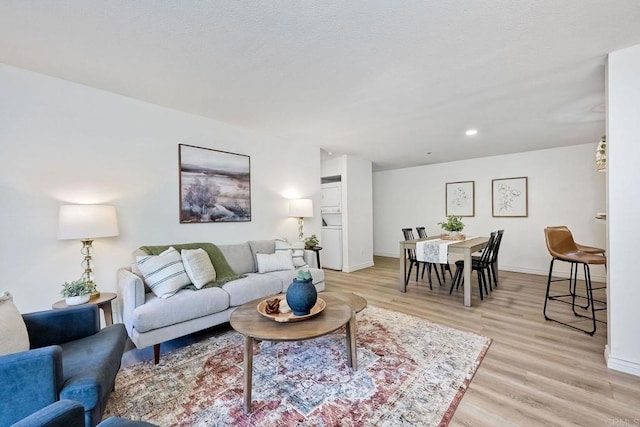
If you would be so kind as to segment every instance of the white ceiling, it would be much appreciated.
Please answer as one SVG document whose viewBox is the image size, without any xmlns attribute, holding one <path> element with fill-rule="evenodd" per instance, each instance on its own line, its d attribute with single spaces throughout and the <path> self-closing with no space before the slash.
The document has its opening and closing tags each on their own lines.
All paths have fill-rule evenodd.
<svg viewBox="0 0 640 427">
<path fill-rule="evenodd" d="M 380 170 L 598 141 L 604 130 L 604 67 L 607 52 L 640 43 L 640 2 L 636 0 L 366 0 L 286 1 L 124 0 L 0 0 L 0 62 L 237 125 L 262 133 L 368 159 Z M 475 138 L 464 137 L 467 127 L 480 130 Z"/>
</svg>

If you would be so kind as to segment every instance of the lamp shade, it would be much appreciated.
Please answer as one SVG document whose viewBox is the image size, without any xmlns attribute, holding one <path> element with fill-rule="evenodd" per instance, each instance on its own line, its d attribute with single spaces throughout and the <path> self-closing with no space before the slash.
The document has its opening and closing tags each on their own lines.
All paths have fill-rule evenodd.
<svg viewBox="0 0 640 427">
<path fill-rule="evenodd" d="M 115 207 L 108 205 L 64 205 L 60 207 L 59 216 L 58 239 L 88 239 L 118 236 L 119 232 Z"/>
<path fill-rule="evenodd" d="M 301 218 L 306 217 L 308 218 L 313 217 L 313 199 L 291 199 L 289 202 L 289 216 L 294 217 Z"/>
</svg>

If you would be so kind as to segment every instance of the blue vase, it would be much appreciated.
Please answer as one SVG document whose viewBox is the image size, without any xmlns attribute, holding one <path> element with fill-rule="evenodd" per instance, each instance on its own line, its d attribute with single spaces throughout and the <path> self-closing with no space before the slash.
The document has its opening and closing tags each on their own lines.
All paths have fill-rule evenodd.
<svg viewBox="0 0 640 427">
<path fill-rule="evenodd" d="M 286 300 L 294 315 L 300 316 L 309 314 L 311 309 L 315 304 L 317 300 L 317 292 L 315 287 L 312 283 L 312 279 L 302 280 L 294 279 L 286 293 Z"/>
</svg>

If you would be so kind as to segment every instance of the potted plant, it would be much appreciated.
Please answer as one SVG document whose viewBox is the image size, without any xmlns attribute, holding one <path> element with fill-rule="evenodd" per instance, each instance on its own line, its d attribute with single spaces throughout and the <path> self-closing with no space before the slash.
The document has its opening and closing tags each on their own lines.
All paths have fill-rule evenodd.
<svg viewBox="0 0 640 427">
<path fill-rule="evenodd" d="M 464 225 L 461 220 L 461 216 L 447 216 L 447 222 L 439 222 L 438 225 L 440 225 L 443 230 L 447 231 L 447 234 L 457 237 L 464 228 Z"/>
<path fill-rule="evenodd" d="M 312 249 L 317 246 L 318 246 L 319 242 L 318 238 L 317 237 L 315 234 L 312 234 L 311 236 L 305 239 L 305 249 Z"/>
<path fill-rule="evenodd" d="M 85 281 L 84 278 L 69 282 L 65 282 L 62 286 L 61 294 L 65 299 L 66 305 L 76 305 L 88 302 L 91 294 L 95 291 L 95 285 L 91 282 Z"/>
</svg>

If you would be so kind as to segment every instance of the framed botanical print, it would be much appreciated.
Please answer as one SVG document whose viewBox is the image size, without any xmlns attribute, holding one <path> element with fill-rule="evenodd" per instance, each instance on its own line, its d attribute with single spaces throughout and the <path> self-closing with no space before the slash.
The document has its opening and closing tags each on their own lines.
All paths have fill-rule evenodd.
<svg viewBox="0 0 640 427">
<path fill-rule="evenodd" d="M 515 178 L 492 179 L 492 217 L 528 217 L 528 177 L 517 177 Z"/>
<path fill-rule="evenodd" d="M 475 181 L 463 181 L 461 182 L 456 182 L 446 183 L 445 188 L 446 210 L 446 216 L 454 216 L 471 217 L 475 216 Z"/>
<path fill-rule="evenodd" d="M 179 144 L 179 175 L 180 223 L 240 222 L 247 222 L 251 220 L 250 156 L 211 149 Z"/>
</svg>

